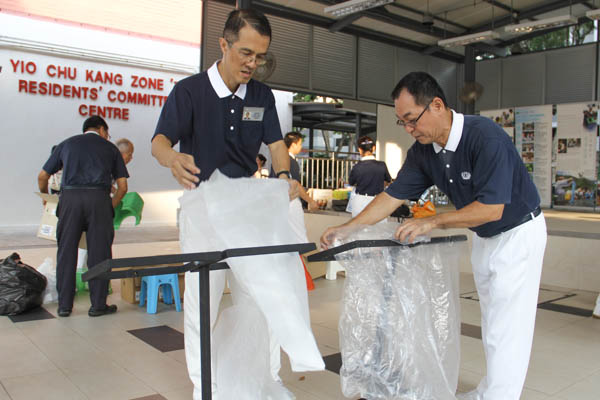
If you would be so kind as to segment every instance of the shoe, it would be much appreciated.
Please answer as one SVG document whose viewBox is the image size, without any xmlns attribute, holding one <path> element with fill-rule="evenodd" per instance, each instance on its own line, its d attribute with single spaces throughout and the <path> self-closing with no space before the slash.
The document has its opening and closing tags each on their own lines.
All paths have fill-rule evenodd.
<svg viewBox="0 0 600 400">
<path fill-rule="evenodd" d="M 117 312 L 117 306 L 115 305 L 106 305 L 105 308 L 101 309 L 95 309 L 91 306 L 88 312 L 88 316 L 93 317 L 102 316 L 108 314 L 112 314 L 116 312 Z"/>
<path fill-rule="evenodd" d="M 69 317 L 72 311 L 71 309 L 61 309 L 59 308 L 57 312 L 59 317 Z"/>
</svg>

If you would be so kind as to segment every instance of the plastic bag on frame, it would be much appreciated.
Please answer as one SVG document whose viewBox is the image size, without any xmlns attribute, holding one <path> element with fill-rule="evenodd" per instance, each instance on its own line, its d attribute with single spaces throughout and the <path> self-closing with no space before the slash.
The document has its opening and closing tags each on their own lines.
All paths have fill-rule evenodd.
<svg viewBox="0 0 600 400">
<path fill-rule="evenodd" d="M 454 399 L 458 381 L 460 353 L 460 306 L 458 298 L 458 260 L 462 244 L 449 243 L 405 247 L 364 248 L 351 250 L 337 255 L 337 259 L 347 270 L 340 315 L 339 327 L 340 345 L 343 363 L 340 374 L 343 393 L 348 397 L 360 395 L 371 400 L 385 399 L 406 400 L 439 400 Z M 337 239 L 336 245 L 356 240 L 391 238 L 398 224 L 386 223 L 361 228 L 343 239 Z"/>
</svg>

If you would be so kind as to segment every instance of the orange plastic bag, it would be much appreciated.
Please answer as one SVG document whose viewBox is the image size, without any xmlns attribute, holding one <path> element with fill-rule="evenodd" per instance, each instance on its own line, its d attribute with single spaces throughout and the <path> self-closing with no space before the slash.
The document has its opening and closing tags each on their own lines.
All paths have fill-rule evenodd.
<svg viewBox="0 0 600 400">
<path fill-rule="evenodd" d="M 418 206 L 418 204 L 415 204 L 411 209 L 414 218 L 423 218 L 432 216 L 436 215 L 436 210 L 434 204 L 430 201 L 426 201 L 423 206 Z"/>
</svg>

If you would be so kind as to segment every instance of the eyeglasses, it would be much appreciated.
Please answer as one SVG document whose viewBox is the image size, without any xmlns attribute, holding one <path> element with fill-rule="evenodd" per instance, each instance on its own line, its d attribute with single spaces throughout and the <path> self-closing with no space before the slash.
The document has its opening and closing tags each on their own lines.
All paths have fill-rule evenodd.
<svg viewBox="0 0 600 400">
<path fill-rule="evenodd" d="M 424 115 L 425 111 L 427 111 L 431 103 L 431 100 L 424 109 L 417 117 L 416 119 L 413 119 L 405 122 L 399 119 L 396 122 L 398 126 L 415 128 L 420 118 Z"/>
<path fill-rule="evenodd" d="M 237 53 L 244 63 L 250 63 L 255 62 L 257 66 L 261 66 L 266 64 L 267 60 L 265 54 L 256 54 L 248 49 L 237 49 Z M 233 43 L 229 41 L 227 41 L 230 48 L 234 49 Z"/>
</svg>

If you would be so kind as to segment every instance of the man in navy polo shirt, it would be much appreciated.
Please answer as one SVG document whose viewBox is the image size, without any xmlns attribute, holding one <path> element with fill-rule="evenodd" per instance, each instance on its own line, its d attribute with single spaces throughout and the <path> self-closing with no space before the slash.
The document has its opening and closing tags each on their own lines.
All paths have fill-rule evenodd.
<svg viewBox="0 0 600 400">
<path fill-rule="evenodd" d="M 277 177 L 288 180 L 290 200 L 298 197 L 298 182 L 290 179 L 290 166 L 287 148 L 284 143 L 275 106 L 275 100 L 270 87 L 251 79 L 257 67 L 266 63 L 265 57 L 271 40 L 271 30 L 269 22 L 265 16 L 253 10 L 233 10 L 226 21 L 223 36 L 218 40 L 223 57 L 206 71 L 182 80 L 175 85 L 162 110 L 152 141 L 152 153 L 161 165 L 170 169 L 175 179 L 186 189 L 192 189 L 209 178 L 216 169 L 230 178 L 249 177 L 257 170 L 256 157 L 262 142 L 268 145 Z M 185 349 L 189 375 L 194 385 L 194 400 L 201 397 L 201 378 L 199 352 L 199 316 L 198 279 L 188 273 L 186 277 L 185 304 Z M 214 271 L 210 273 L 211 297 L 211 327 L 214 325 L 225 282 L 225 271 Z M 274 379 L 279 381 L 280 356 L 279 345 L 271 341 L 271 371 Z M 230 274 L 230 284 L 234 298 L 246 297 Z M 180 152 L 176 152 L 172 147 L 180 143 Z M 207 246 L 204 251 L 216 250 Z"/>
<path fill-rule="evenodd" d="M 533 336 L 540 278 L 547 235 L 545 221 L 539 207 L 540 199 L 535 187 L 511 140 L 500 127 L 487 118 L 456 113 L 448 107 L 442 90 L 433 77 L 423 72 L 413 72 L 404 77 L 392 92 L 398 122 L 416 141 L 408 151 L 407 158 L 395 181 L 360 214 L 344 225 L 373 224 L 389 215 L 406 199 L 415 200 L 431 185 L 436 185 L 449 196 L 457 210 L 426 218 L 408 220 L 397 228 L 395 236 L 401 240 L 413 241 L 418 235 L 426 235 L 433 229 L 468 228 L 474 231 L 471 260 L 482 313 L 482 333 L 488 371 L 476 390 L 465 395 L 469 399 L 500 400 L 518 400 L 526 377 Z M 341 227 L 327 229 L 321 239 L 322 247 L 328 247 Z"/>
</svg>

